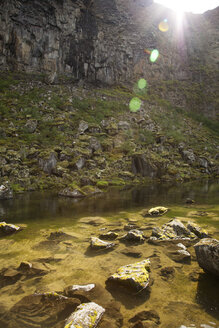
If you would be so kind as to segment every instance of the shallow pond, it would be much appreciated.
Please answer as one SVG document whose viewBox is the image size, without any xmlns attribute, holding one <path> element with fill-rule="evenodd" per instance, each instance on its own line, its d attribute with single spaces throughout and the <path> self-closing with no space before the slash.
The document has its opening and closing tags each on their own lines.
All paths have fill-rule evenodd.
<svg viewBox="0 0 219 328">
<path fill-rule="evenodd" d="M 25 194 L 16 196 L 14 200 L 0 201 L 0 219 L 9 223 L 20 224 L 25 227 L 21 232 L 0 239 L 0 271 L 4 268 L 17 268 L 22 261 L 42 263 L 46 265 L 48 270 L 47 274 L 14 281 L 9 284 L 0 284 L 0 328 L 13 328 L 18 327 L 9 320 L 1 327 L 1 318 L 11 307 L 25 296 L 36 292 L 61 291 L 69 285 L 78 284 L 97 283 L 106 291 L 97 299 L 100 305 L 112 300 L 118 301 L 121 306 L 120 311 L 123 317 L 123 325 L 115 325 L 115 327 L 134 327 L 128 320 L 138 313 L 145 310 L 156 310 L 160 318 L 159 328 L 168 328 L 193 327 L 202 328 L 219 327 L 219 281 L 212 276 L 205 274 L 199 267 L 196 261 L 193 246 L 188 248 L 193 258 L 189 264 L 176 263 L 169 255 L 169 246 L 163 245 L 158 246 L 150 244 L 146 241 L 139 245 L 128 245 L 117 241 L 117 245 L 113 250 L 106 252 L 97 252 L 89 250 L 89 241 L 91 236 L 99 236 L 103 231 L 116 230 L 120 235 L 124 235 L 124 226 L 130 223 L 137 224 L 143 231 L 145 236 L 150 237 L 153 226 L 159 226 L 174 217 L 178 217 L 185 223 L 192 220 L 207 230 L 211 235 L 219 240 L 219 181 L 204 181 L 199 182 L 175 185 L 160 184 L 123 190 L 114 189 L 98 196 L 77 201 L 72 199 L 60 198 L 54 194 L 46 192 Z M 130 294 L 122 290 L 112 289 L 105 290 L 105 285 L 107 278 L 123 265 L 137 262 L 150 257 L 151 265 L 151 279 L 153 283 L 148 294 Z M 152 207 L 162 205 L 171 209 L 165 215 L 158 218 L 143 217 L 142 213 Z M 40 320 L 33 315 L 29 323 L 24 323 L 23 327 L 49 328 L 51 325 L 40 325 Z M 49 238 L 50 234 L 56 231 L 62 231 L 73 237 L 62 240 Z M 100 225 L 87 224 L 83 217 L 101 217 Z M 166 267 L 173 267 L 173 274 L 169 276 L 161 276 L 161 270 Z M 185 203 L 186 198 L 194 199 L 195 203 L 189 206 Z M 144 327 L 158 327 L 154 324 Z M 18 317 L 23 316 L 19 312 Z"/>
</svg>

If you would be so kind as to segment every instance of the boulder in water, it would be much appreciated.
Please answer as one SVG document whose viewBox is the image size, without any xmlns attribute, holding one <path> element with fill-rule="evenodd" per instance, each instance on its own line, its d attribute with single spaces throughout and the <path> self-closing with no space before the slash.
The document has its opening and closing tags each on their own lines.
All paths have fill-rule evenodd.
<svg viewBox="0 0 219 328">
<path fill-rule="evenodd" d="M 21 230 L 22 229 L 18 226 L 4 222 L 0 222 L 0 236 L 3 235 L 7 235 L 12 234 Z"/>
<path fill-rule="evenodd" d="M 108 278 L 107 283 L 111 283 L 111 282 L 120 284 L 124 286 L 129 287 L 133 289 L 138 292 L 143 290 L 144 289 L 149 286 L 149 279 L 150 261 L 151 260 L 147 259 L 133 264 L 129 264 L 121 267 L 112 275 Z"/>
<path fill-rule="evenodd" d="M 202 239 L 203 238 L 208 238 L 209 236 L 207 232 L 196 224 L 191 222 L 189 222 L 187 226 L 188 229 L 195 234 L 198 238 Z"/>
<path fill-rule="evenodd" d="M 46 293 L 38 293 L 24 297 L 18 302 L 7 312 L 0 319 L 0 327 L 15 328 L 13 327 L 20 328 L 47 327 L 64 327 L 65 323 L 65 319 L 72 313 L 80 303 L 79 299 L 70 298 L 60 295 L 55 292 L 50 292 Z"/>
<path fill-rule="evenodd" d="M 82 191 L 81 190 L 76 188 L 67 187 L 65 188 L 64 189 L 60 191 L 58 195 L 60 196 L 74 198 L 82 198 L 86 196 L 86 194 Z"/>
<path fill-rule="evenodd" d="M 93 328 L 97 327 L 98 324 L 105 311 L 105 309 L 94 302 L 90 302 L 88 303 L 84 303 L 80 305 L 75 309 L 77 310 L 70 315 L 70 316 L 66 321 L 66 323 L 65 328 L 74 328 L 78 327 L 83 328 Z"/>
<path fill-rule="evenodd" d="M 126 233 L 128 234 L 126 234 L 119 239 L 130 242 L 140 242 L 140 243 L 144 242 L 144 239 L 143 232 L 136 229 L 135 230 L 131 230 Z"/>
<path fill-rule="evenodd" d="M 103 249 L 107 249 L 111 248 L 115 246 L 115 243 L 112 243 L 104 241 L 96 237 L 92 237 L 91 240 L 90 246 L 91 248 L 96 250 Z"/>
<path fill-rule="evenodd" d="M 159 206 L 160 207 L 155 207 L 150 209 L 148 212 L 149 215 L 154 216 L 160 216 L 165 214 L 168 210 L 168 208 Z"/>
<path fill-rule="evenodd" d="M 99 237 L 100 239 L 113 240 L 114 240 L 119 236 L 118 233 L 111 231 L 108 232 L 103 234 L 102 233 Z"/>
<path fill-rule="evenodd" d="M 215 275 L 219 276 L 219 241 L 215 239 L 208 238 L 204 238 L 194 245 L 195 250 L 197 259 L 199 265 L 204 271 L 209 272 Z"/>
<path fill-rule="evenodd" d="M 152 235 L 149 240 L 150 243 L 155 243 L 158 241 L 172 241 L 187 240 L 189 241 L 197 239 L 197 238 L 194 233 L 193 233 L 188 229 L 186 228 L 182 222 L 176 219 L 174 219 L 165 224 L 160 228 L 158 227 L 153 228 L 152 233 Z"/>
</svg>

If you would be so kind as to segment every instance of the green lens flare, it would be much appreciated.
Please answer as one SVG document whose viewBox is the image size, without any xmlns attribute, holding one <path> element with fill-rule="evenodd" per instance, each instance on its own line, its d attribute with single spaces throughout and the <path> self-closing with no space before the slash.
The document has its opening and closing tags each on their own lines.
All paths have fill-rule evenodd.
<svg viewBox="0 0 219 328">
<path fill-rule="evenodd" d="M 147 85 L 147 81 L 146 80 L 142 78 L 142 80 L 141 78 L 138 82 L 138 88 L 140 89 L 144 89 Z"/>
<path fill-rule="evenodd" d="M 140 109 L 141 105 L 141 100 L 137 97 L 133 97 L 135 98 L 132 98 L 129 104 L 129 107 L 131 112 L 136 112 Z"/>
<path fill-rule="evenodd" d="M 150 61 L 153 62 L 154 62 L 158 59 L 159 55 L 159 51 L 156 49 L 154 49 L 151 53 L 150 57 Z"/>
</svg>

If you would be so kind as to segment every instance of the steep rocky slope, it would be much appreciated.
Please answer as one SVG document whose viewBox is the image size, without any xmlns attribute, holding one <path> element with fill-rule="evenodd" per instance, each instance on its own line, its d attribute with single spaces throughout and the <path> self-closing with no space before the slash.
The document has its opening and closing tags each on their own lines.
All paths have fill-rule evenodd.
<svg viewBox="0 0 219 328">
<path fill-rule="evenodd" d="M 76 188 L 81 192 L 80 187 L 89 186 L 106 187 L 110 185 L 121 185 L 145 182 L 152 178 L 167 180 L 175 179 L 180 181 L 203 177 L 218 176 L 218 152 L 219 148 L 218 127 L 217 123 L 200 115 L 194 116 L 179 107 L 175 107 L 168 101 L 151 92 L 133 90 L 121 85 L 113 88 L 95 88 L 89 84 L 81 84 L 63 81 L 62 84 L 48 85 L 43 82 L 44 77 L 39 75 L 15 73 L 2 73 L 0 81 L 1 88 L 0 101 L 1 118 L 0 123 L 0 184 L 5 184 L 8 180 L 15 191 L 43 189 L 52 187 L 59 189 L 65 187 Z M 130 111 L 129 105 L 136 93 L 141 101 L 141 108 L 135 112 Z M 95 192 L 95 187 L 84 187 L 81 194 Z"/>
<path fill-rule="evenodd" d="M 70 186 L 74 188 L 89 185 L 101 187 L 143 182 L 149 178 L 181 180 L 218 175 L 218 103 L 217 99 L 218 85 L 218 8 L 201 15 L 186 14 L 181 27 L 172 11 L 154 3 L 150 0 L 53 0 L 12 0 L 6 1 L 0 0 L 0 137 L 0 185 L 9 180 L 14 190 L 18 191 Z M 138 109 L 130 110 L 130 100 L 141 104 Z M 153 49 L 160 51 L 157 60 L 150 60 Z M 146 86 L 140 88 L 138 84 L 139 79 L 144 79 Z M 165 28 L 160 28 L 160 22 L 165 22 Z M 90 187 L 81 193 L 94 190 Z"/>
<path fill-rule="evenodd" d="M 138 78 L 143 76 L 150 84 L 161 88 L 165 98 L 189 110 L 202 111 L 210 117 L 216 117 L 217 113 L 216 91 L 217 91 L 215 82 L 218 76 L 218 22 L 219 8 L 201 15 L 187 14 L 180 28 L 174 13 L 159 5 L 154 4 L 152 0 L 57 0 L 10 0 L 6 1 L 0 0 L 0 68 L 6 68 L 37 72 L 47 71 L 67 74 L 75 79 L 85 79 L 90 81 L 112 84 L 124 81 L 134 81 Z M 157 61 L 152 64 L 145 49 L 149 50 L 157 48 L 161 54 Z M 168 20 L 169 30 L 165 33 L 158 29 L 158 24 L 165 19 Z M 162 88 L 166 81 L 171 82 L 167 90 Z"/>
</svg>

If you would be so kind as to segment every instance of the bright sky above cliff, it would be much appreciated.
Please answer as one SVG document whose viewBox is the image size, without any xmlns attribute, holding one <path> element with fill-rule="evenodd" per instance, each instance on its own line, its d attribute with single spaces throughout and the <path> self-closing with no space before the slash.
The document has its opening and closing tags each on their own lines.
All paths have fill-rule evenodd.
<svg viewBox="0 0 219 328">
<path fill-rule="evenodd" d="M 219 6 L 219 0 L 155 0 L 156 3 L 159 3 L 165 6 L 174 10 L 179 13 L 188 12 L 199 13 L 203 13 L 208 10 L 210 10 Z"/>
</svg>

